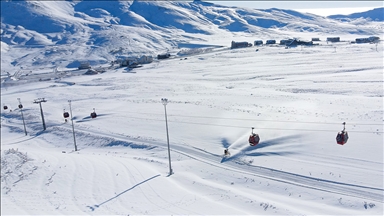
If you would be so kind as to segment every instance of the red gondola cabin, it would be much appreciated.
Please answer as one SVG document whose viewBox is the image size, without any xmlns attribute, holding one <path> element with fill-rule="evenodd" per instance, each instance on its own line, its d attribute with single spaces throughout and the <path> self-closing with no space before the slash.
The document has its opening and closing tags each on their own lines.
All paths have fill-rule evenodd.
<svg viewBox="0 0 384 216">
<path fill-rule="evenodd" d="M 346 131 L 342 131 L 338 133 L 336 137 L 337 144 L 343 145 L 347 143 L 348 139 L 348 133 Z"/>
<path fill-rule="evenodd" d="M 249 138 L 249 144 L 252 146 L 254 146 L 258 144 L 260 140 L 260 138 L 258 134 L 251 134 Z"/>
<path fill-rule="evenodd" d="M 258 144 L 260 140 L 260 138 L 258 134 L 256 134 L 253 132 L 254 128 L 255 127 L 252 127 L 252 131 L 248 141 L 250 142 L 248 143 L 252 146 L 254 146 Z"/>
<path fill-rule="evenodd" d="M 337 144 L 343 145 L 347 143 L 349 136 L 348 138 L 348 134 L 345 130 L 345 124 L 347 123 L 343 122 L 344 127 L 342 131 L 337 134 L 336 138 Z"/>
</svg>

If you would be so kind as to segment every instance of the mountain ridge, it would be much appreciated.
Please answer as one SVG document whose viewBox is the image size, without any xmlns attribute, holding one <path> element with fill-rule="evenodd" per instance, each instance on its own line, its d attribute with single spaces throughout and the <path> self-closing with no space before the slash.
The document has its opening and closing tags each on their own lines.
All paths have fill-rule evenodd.
<svg viewBox="0 0 384 216">
<path fill-rule="evenodd" d="M 116 58 L 115 50 L 123 50 L 119 55 L 137 55 L 148 54 L 153 56 L 160 52 L 177 49 L 179 44 L 194 43 L 205 43 L 213 38 L 228 38 L 228 47 L 231 40 L 239 36 L 266 39 L 273 37 L 288 38 L 293 34 L 322 35 L 326 34 L 333 35 L 342 34 L 373 35 L 380 33 L 380 29 L 376 29 L 369 25 L 363 25 L 371 22 L 371 20 L 361 20 L 357 23 L 340 21 L 311 14 L 306 14 L 294 11 L 275 8 L 260 10 L 245 8 L 223 6 L 201 1 L 186 2 L 182 1 L 57 1 L 53 2 L 37 1 L 1 1 L 1 42 L 7 45 L 7 49 L 2 49 L 2 54 L 11 54 L 2 59 L 2 65 L 9 67 L 48 65 L 67 67 L 80 57 L 84 60 L 89 60 L 98 64 L 109 62 Z M 27 57 L 18 53 L 23 49 L 29 47 Z M 73 56 L 65 55 L 72 52 Z"/>
<path fill-rule="evenodd" d="M 334 19 L 342 21 L 349 21 L 352 19 L 364 18 L 365 19 L 370 19 L 373 21 L 384 21 L 384 7 L 380 7 L 382 8 L 374 8 L 374 9 L 363 12 L 354 13 L 347 15 L 332 15 L 327 17 L 333 19 Z"/>
</svg>

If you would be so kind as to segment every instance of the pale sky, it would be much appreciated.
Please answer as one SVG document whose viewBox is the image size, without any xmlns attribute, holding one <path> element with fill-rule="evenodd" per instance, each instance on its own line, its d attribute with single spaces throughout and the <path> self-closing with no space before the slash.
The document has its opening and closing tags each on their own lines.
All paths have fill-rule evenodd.
<svg viewBox="0 0 384 216">
<path fill-rule="evenodd" d="M 210 0 L 209 2 L 216 4 L 228 6 L 247 7 L 245 8 L 264 9 L 274 8 L 285 9 L 289 9 L 301 12 L 306 12 L 311 13 L 322 16 L 327 16 L 331 15 L 340 14 L 346 15 L 348 14 L 370 10 L 375 8 L 384 7 L 384 1 L 214 1 Z"/>
</svg>

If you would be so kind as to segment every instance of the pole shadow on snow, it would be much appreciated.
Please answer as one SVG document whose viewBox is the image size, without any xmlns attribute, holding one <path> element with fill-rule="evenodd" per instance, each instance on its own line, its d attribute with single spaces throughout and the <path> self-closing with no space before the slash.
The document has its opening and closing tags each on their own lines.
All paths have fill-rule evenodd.
<svg viewBox="0 0 384 216">
<path fill-rule="evenodd" d="M 296 152 L 294 151 L 284 151 L 280 150 L 263 152 L 256 151 L 265 148 L 272 147 L 270 146 L 286 145 L 286 147 L 291 146 L 293 144 L 289 142 L 301 137 L 301 135 L 288 135 L 290 136 L 285 136 L 260 142 L 260 143 L 255 146 L 250 146 L 247 141 L 244 141 L 244 145 L 247 145 L 247 147 L 243 148 L 240 152 L 235 154 L 228 157 L 224 157 L 221 161 L 221 163 L 228 161 L 230 161 L 238 158 L 242 156 L 279 156 L 296 154 Z M 223 146 L 227 148 L 226 146 L 230 146 L 230 144 L 225 140 L 227 139 L 222 139 L 222 142 Z"/>
<path fill-rule="evenodd" d="M 32 130 L 32 132 L 27 132 L 29 135 L 29 137 L 23 136 L 21 137 L 25 137 L 27 138 L 19 141 L 6 144 L 6 145 L 10 145 L 17 144 L 31 140 L 47 132 L 46 130 L 42 130 L 37 132 L 33 132 L 36 130 Z M 11 129 L 11 132 L 24 133 L 24 131 L 23 130 L 16 127 L 11 126 L 7 126 Z M 34 122 L 35 125 L 39 125 L 33 127 L 40 127 L 41 122 Z M 46 127 L 59 126 L 57 125 L 62 125 L 65 123 L 60 124 L 49 125 Z M 28 125 L 31 126 L 32 124 Z M 31 129 L 31 128 L 32 127 L 28 128 Z"/>
<path fill-rule="evenodd" d="M 161 175 L 159 174 L 157 175 L 156 175 L 145 180 L 133 186 L 111 198 L 99 204 L 97 204 L 93 206 L 86 206 L 89 208 L 93 211 L 97 208 L 98 208 L 102 205 L 117 198 L 127 192 L 144 183 L 155 178 L 159 177 Z"/>
<path fill-rule="evenodd" d="M 35 135 L 35 136 L 30 137 L 26 139 L 11 143 L 5 144 L 1 144 L 5 146 L 7 145 L 10 145 L 17 144 L 31 140 L 37 137 L 39 135 Z M 24 135 L 23 137 L 25 137 Z"/>
</svg>

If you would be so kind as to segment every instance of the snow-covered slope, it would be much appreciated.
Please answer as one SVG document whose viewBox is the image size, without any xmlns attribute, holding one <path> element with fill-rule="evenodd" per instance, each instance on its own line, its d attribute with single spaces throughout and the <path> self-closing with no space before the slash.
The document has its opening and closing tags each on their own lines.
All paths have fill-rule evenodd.
<svg viewBox="0 0 384 216">
<path fill-rule="evenodd" d="M 376 8 L 365 12 L 356 13 L 353 13 L 349 15 L 334 15 L 328 16 L 328 18 L 335 19 L 343 21 L 350 21 L 351 19 L 355 19 L 362 18 L 380 22 L 384 21 L 384 7 L 380 8 Z"/>
<path fill-rule="evenodd" d="M 319 46 L 288 48 L 281 46 L 264 46 L 239 49 L 221 49 L 197 55 L 154 62 L 131 70 L 125 68 L 107 69 L 103 74 L 83 75 L 87 71 L 67 71 L 37 70 L 1 84 L 1 103 L 9 108 L 1 111 L 1 215 L 383 215 L 383 178 L 383 47 L 374 44 L 328 43 L 321 41 Z M 350 138 L 344 146 L 336 144 L 336 134 L 343 129 L 343 121 Z M 252 126 L 260 136 L 260 143 L 252 147 L 247 143 Z M 42 106 L 46 127 L 44 131 L 39 105 L 32 102 L 38 98 L 46 98 Z M 73 114 L 74 130 L 69 119 L 65 122 L 62 115 L 64 110 Z M 169 138 L 171 166 L 174 174 L 170 176 L 167 137 Z M 161 100 L 168 98 L 166 127 L 164 106 Z M 224 148 L 230 149 L 231 157 L 222 158 Z M 90 115 L 94 107 L 97 115 L 93 120 Z M 23 103 L 22 117 L 18 99 Z M 26 124 L 27 136 L 24 132 L 23 117 Z M 74 140 L 79 151 L 74 151 Z"/>
<path fill-rule="evenodd" d="M 354 38 L 375 35 L 383 39 L 383 23 L 364 18 L 352 19 L 347 22 L 277 8 L 261 10 L 222 6 L 200 1 L 1 1 L 1 215 L 322 215 L 383 215 L 384 206 L 383 119 L 383 44 L 350 44 Z M 313 37 L 319 38 L 318 45 L 287 47 L 276 44 L 237 49 L 229 49 L 231 40 L 252 42 L 256 40 L 298 38 L 309 40 Z M 136 68 L 110 66 L 109 62 L 123 56 L 155 55 L 167 52 L 173 55 L 168 60 L 156 60 Z M 345 145 L 336 144 L 336 134 L 343 129 L 343 121 L 350 137 Z M 252 126 L 261 139 L 257 146 L 249 146 L 248 139 Z M 90 61 L 93 70 L 76 70 L 81 61 Z M 327 36 L 339 36 L 342 40 L 336 44 L 325 41 Z M 70 112 L 73 121 L 63 119 L 64 112 Z M 231 156 L 223 158 L 223 151 L 228 148 Z M 40 106 L 33 101 L 46 99 Z M 97 114 L 96 119 L 89 116 L 94 110 Z M 169 98 L 165 107 L 160 100 Z"/>
<path fill-rule="evenodd" d="M 289 10 L 272 9 L 264 10 L 230 7 L 199 1 L 190 2 L 184 1 L 122 1 L 1 1 L 1 41 L 9 46 L 6 53 L 2 51 L 2 72 L 24 69 L 33 69 L 44 65 L 48 67 L 76 67 L 80 61 L 88 61 L 93 65 L 104 64 L 114 60 L 120 56 L 136 56 L 144 54 L 155 56 L 166 51 L 177 53 L 183 44 L 205 44 L 208 40 L 213 42 L 213 46 L 229 46 L 231 40 L 247 40 L 251 42 L 256 39 L 285 39 L 295 33 L 297 37 L 308 39 L 312 36 L 340 36 L 355 34 L 361 36 L 382 34 L 382 30 L 373 28 L 369 25 L 361 25 L 354 23 L 344 23 L 331 19 L 310 14 L 305 14 Z M 228 38 L 224 43 L 216 43 L 212 38 Z"/>
</svg>

